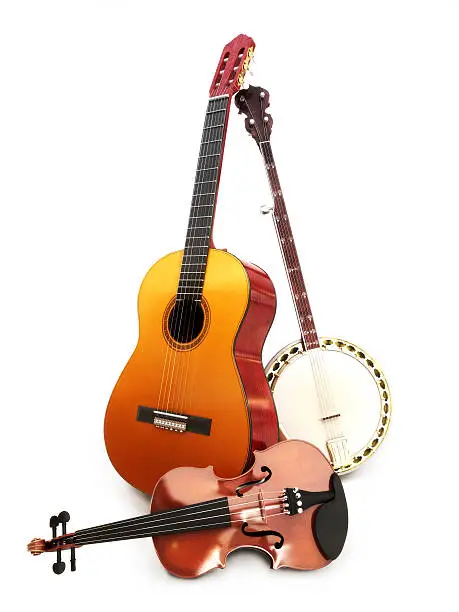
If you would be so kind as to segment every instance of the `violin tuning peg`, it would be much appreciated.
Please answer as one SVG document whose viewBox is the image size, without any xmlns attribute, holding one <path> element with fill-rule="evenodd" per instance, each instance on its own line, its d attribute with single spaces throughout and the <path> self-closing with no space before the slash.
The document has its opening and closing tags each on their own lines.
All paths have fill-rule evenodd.
<svg viewBox="0 0 459 612">
<path fill-rule="evenodd" d="M 70 521 L 70 515 L 67 511 L 63 511 L 57 516 L 59 523 L 66 523 Z"/>
<path fill-rule="evenodd" d="M 50 517 L 49 526 L 53 529 L 57 528 L 60 522 L 57 516 L 54 515 Z"/>
<path fill-rule="evenodd" d="M 61 561 L 58 560 L 58 561 L 54 563 L 52 567 L 54 573 L 59 575 L 63 573 L 65 570 L 66 565 L 65 562 Z"/>
<path fill-rule="evenodd" d="M 71 572 L 76 571 L 76 559 L 75 548 L 71 548 L 71 557 L 70 561 L 71 567 Z"/>
</svg>

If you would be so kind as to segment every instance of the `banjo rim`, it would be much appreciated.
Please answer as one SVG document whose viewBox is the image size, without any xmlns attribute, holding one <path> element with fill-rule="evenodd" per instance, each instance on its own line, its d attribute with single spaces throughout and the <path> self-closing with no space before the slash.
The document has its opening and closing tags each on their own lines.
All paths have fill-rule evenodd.
<svg viewBox="0 0 459 612">
<path fill-rule="evenodd" d="M 376 429 L 366 444 L 356 452 L 351 455 L 349 464 L 334 468 L 337 473 L 342 475 L 355 470 L 372 457 L 385 438 L 391 421 L 392 413 L 392 399 L 388 384 L 384 374 L 378 363 L 365 351 L 353 343 L 348 342 L 340 338 L 326 337 L 320 337 L 320 350 L 339 352 L 354 359 L 364 367 L 370 374 L 377 387 L 380 400 L 380 408 L 378 424 Z M 275 387 L 283 371 L 296 360 L 307 353 L 300 338 L 299 339 L 286 345 L 276 353 L 266 366 L 265 373 L 272 393 Z"/>
</svg>

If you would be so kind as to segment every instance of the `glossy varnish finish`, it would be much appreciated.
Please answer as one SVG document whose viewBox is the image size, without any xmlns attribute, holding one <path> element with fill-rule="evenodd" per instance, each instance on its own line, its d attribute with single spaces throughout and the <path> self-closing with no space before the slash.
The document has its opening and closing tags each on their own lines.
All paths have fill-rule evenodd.
<svg viewBox="0 0 459 612">
<path fill-rule="evenodd" d="M 227 252 L 210 248 L 203 292 L 203 297 L 208 307 L 208 316 L 201 341 L 189 350 L 175 350 L 167 340 L 164 330 L 164 313 L 176 293 L 183 251 L 170 254 L 156 263 L 147 274 L 141 286 L 138 302 L 139 320 L 139 340 L 132 356 L 118 380 L 109 402 L 105 422 L 105 442 L 110 459 L 119 473 L 135 487 L 150 494 L 157 481 L 165 472 L 182 465 L 202 467 L 212 464 L 221 477 L 232 477 L 241 473 L 250 459 L 254 448 L 265 448 L 278 440 L 277 421 L 274 404 L 262 369 L 261 350 L 275 313 L 275 294 L 270 280 L 264 272 L 253 266 L 246 265 Z M 211 436 L 163 430 L 136 420 L 139 405 L 212 419 Z"/>
<path fill-rule="evenodd" d="M 181 577 L 196 577 L 216 568 L 225 568 L 227 555 L 234 550 L 243 547 L 257 548 L 268 554 L 271 559 L 273 568 L 288 567 L 298 569 L 318 569 L 330 563 L 320 552 L 313 537 L 312 520 L 316 505 L 295 516 L 280 514 L 267 519 L 267 521 L 250 519 L 249 526 L 251 531 L 268 529 L 280 532 L 286 540 L 280 550 L 273 547 L 278 538 L 272 536 L 248 537 L 242 533 L 240 519 L 244 519 L 240 504 L 246 500 L 256 498 L 251 494 L 261 492 L 266 500 L 286 487 L 295 487 L 310 491 L 328 490 L 330 478 L 333 472 L 329 463 L 317 448 L 303 441 L 288 440 L 264 451 L 255 453 L 255 460 L 251 469 L 244 475 L 230 480 L 218 478 L 211 466 L 206 469 L 178 468 L 165 475 L 158 483 L 153 496 L 151 508 L 152 512 L 166 510 L 221 497 L 228 497 L 232 516 L 237 519 L 231 527 L 191 533 L 154 537 L 153 541 L 160 560 L 169 572 Z M 272 477 L 261 486 L 254 486 L 245 490 L 242 499 L 235 495 L 237 486 L 251 480 L 257 480 L 266 475 L 260 470 L 266 464 L 272 471 Z"/>
</svg>

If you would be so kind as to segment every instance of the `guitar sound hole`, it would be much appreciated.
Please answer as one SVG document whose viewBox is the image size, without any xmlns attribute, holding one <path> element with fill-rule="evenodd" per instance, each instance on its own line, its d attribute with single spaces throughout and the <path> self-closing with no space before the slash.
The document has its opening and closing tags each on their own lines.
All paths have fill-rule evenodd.
<svg viewBox="0 0 459 612">
<path fill-rule="evenodd" d="M 169 315 L 168 324 L 168 329 L 171 336 L 177 343 L 190 343 L 198 337 L 204 326 L 204 312 L 200 302 L 190 299 L 185 299 L 176 302 Z"/>
</svg>

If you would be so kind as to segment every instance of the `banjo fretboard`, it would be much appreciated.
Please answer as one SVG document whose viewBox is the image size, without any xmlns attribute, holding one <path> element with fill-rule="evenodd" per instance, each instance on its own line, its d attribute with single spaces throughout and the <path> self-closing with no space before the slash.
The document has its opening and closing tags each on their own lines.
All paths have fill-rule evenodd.
<svg viewBox="0 0 459 612">
<path fill-rule="evenodd" d="M 307 350 L 321 347 L 319 341 L 303 276 L 284 199 L 282 192 L 270 142 L 270 140 L 258 142 L 263 158 L 268 176 L 274 202 L 273 217 L 277 234 L 292 295 L 304 346 Z"/>
</svg>

